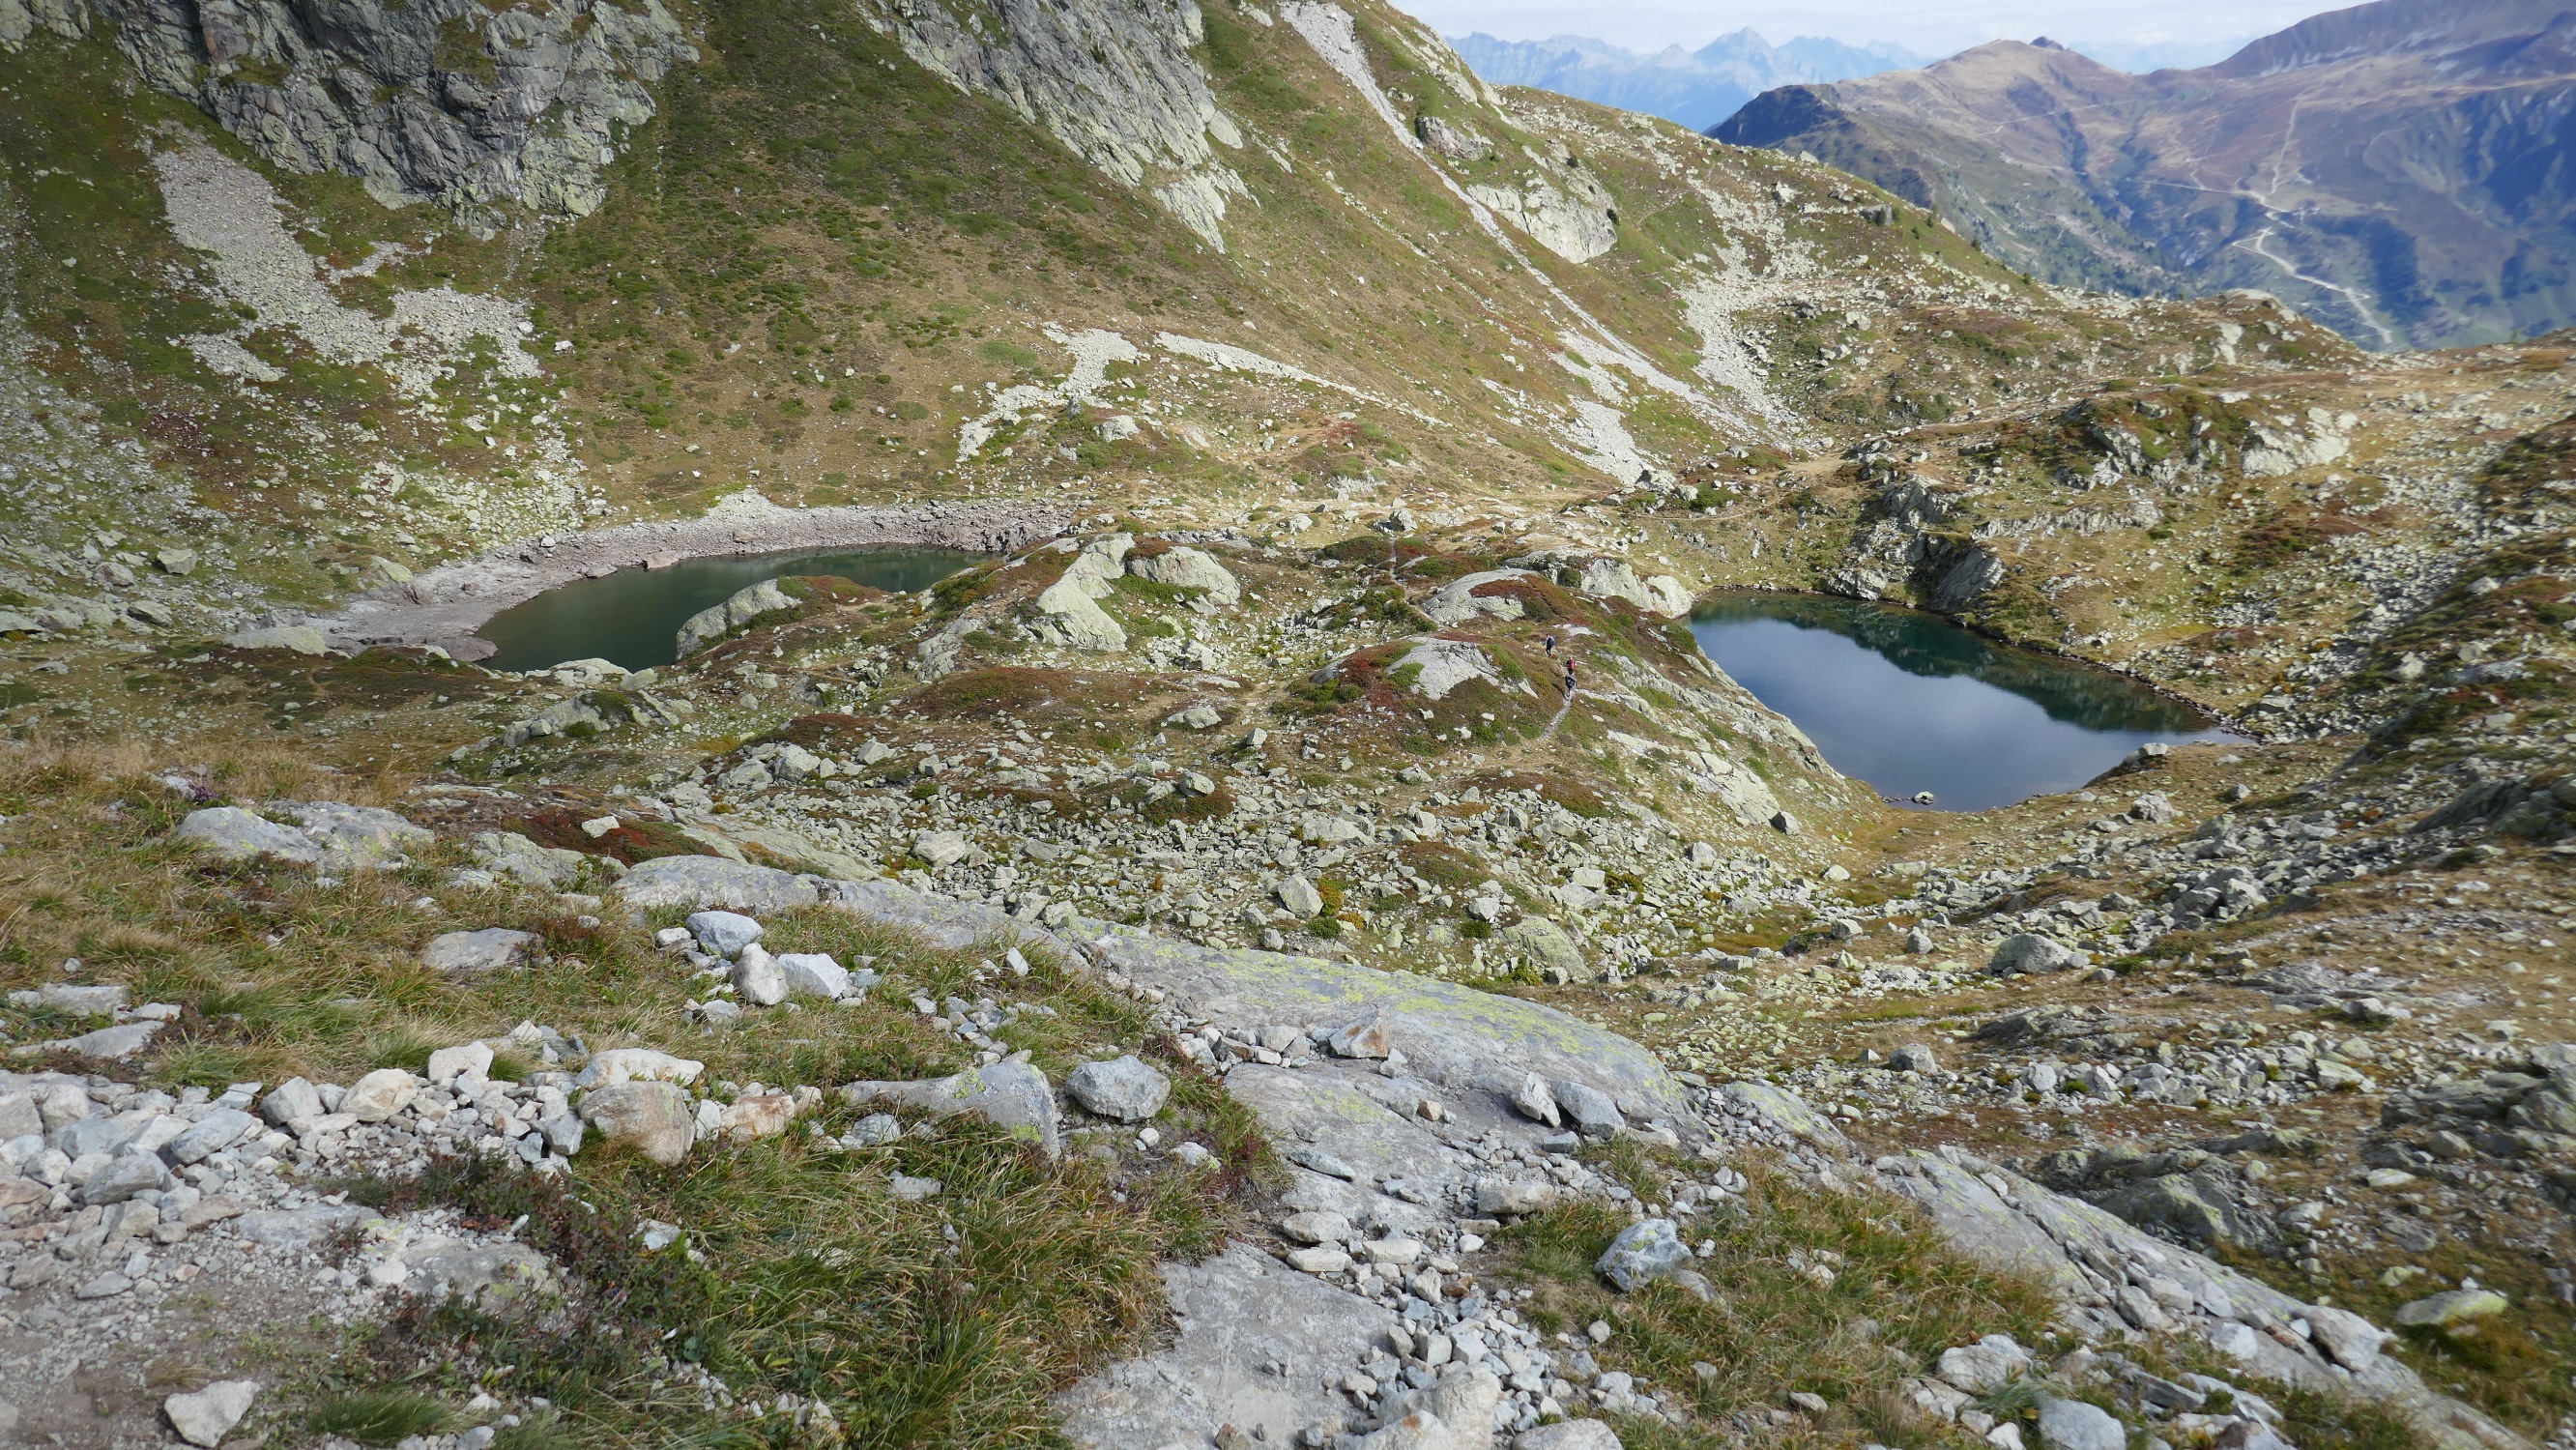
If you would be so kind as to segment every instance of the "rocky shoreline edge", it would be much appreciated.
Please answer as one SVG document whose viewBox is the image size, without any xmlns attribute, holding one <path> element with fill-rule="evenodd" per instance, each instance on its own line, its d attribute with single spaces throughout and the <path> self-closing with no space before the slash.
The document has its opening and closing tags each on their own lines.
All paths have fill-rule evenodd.
<svg viewBox="0 0 2576 1450">
<path fill-rule="evenodd" d="M 913 545 L 999 553 L 1058 533 L 1071 522 L 1066 512 L 1019 503 L 939 502 L 891 506 L 841 506 L 794 509 L 736 496 L 698 519 L 642 522 L 587 532 L 526 540 L 428 571 L 353 599 L 338 612 L 305 620 L 336 650 L 355 651 L 378 645 L 438 646 L 459 660 L 487 659 L 496 648 L 474 632 L 496 614 L 567 583 L 637 567 L 664 567 L 693 558 L 877 545 Z"/>
</svg>

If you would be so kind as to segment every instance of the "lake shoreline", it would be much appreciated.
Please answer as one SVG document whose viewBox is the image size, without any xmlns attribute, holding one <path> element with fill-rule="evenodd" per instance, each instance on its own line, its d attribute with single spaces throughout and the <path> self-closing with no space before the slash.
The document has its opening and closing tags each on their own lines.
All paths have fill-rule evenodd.
<svg viewBox="0 0 2576 1450">
<path fill-rule="evenodd" d="M 732 499 L 699 519 L 637 523 L 519 543 L 423 572 L 408 582 L 385 586 L 347 602 L 337 613 L 303 621 L 322 631 L 334 649 L 355 652 L 371 646 L 437 646 L 461 661 L 487 660 L 498 648 L 475 633 L 494 615 L 566 584 L 634 568 L 659 567 L 692 559 L 904 544 L 999 554 L 1060 533 L 1072 522 L 1067 512 L 1032 504 L 968 502 L 796 509 Z"/>
</svg>

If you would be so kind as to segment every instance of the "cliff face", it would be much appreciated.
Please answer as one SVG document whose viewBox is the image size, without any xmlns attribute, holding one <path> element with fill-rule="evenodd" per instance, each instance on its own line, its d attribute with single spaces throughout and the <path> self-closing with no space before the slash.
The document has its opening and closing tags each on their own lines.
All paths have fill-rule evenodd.
<svg viewBox="0 0 2576 1450">
<path fill-rule="evenodd" d="M 2004 260 L 2051 280 L 2144 293 L 2249 287 L 2275 292 L 2375 349 L 2463 344 L 2546 331 L 2576 318 L 2576 255 L 2567 226 L 2576 208 L 2564 162 L 2576 76 L 2576 21 L 2543 3 L 2452 6 L 2425 0 L 2385 0 L 2307 21 L 2206 69 L 2128 76 L 2060 48 L 1997 41 L 1919 71 L 1770 91 L 1709 133 L 1727 141 L 1814 154 L 1933 208 Z"/>
<path fill-rule="evenodd" d="M 589 215 L 606 198 L 600 170 L 615 159 L 621 136 L 656 113 L 651 85 L 696 53 L 659 0 L 577 0 L 531 8 L 445 0 L 396 5 L 356 0 L 94 0 L 0 0 L 0 47 L 16 50 L 39 28 L 72 39 L 100 25 L 151 84 L 197 103 L 268 162 L 297 173 L 339 172 L 359 178 L 386 205 L 435 202 L 480 235 L 498 229 L 512 204 L 548 218 Z"/>
<path fill-rule="evenodd" d="M 1245 137 L 1218 103 L 1191 49 L 1205 42 L 1202 14 L 1193 0 L 1068 0 L 999 0 L 992 12 L 908 0 L 888 0 L 868 10 L 870 24 L 896 37 L 909 57 L 963 90 L 990 95 L 1126 186 L 1147 186 L 1165 209 L 1211 246 L 1224 250 L 1223 224 L 1228 198 L 1251 194 L 1217 148 L 1240 152 Z"/>
</svg>

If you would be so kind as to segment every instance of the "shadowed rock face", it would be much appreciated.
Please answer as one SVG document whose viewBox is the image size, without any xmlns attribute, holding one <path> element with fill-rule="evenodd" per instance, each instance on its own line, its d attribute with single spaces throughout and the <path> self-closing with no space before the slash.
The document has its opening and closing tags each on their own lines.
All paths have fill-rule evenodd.
<svg viewBox="0 0 2576 1450">
<path fill-rule="evenodd" d="M 297 173 L 336 171 L 359 178 L 386 205 L 434 201 L 480 234 L 497 229 L 507 202 L 556 218 L 588 215 L 607 198 L 600 170 L 617 155 L 617 137 L 656 113 L 649 86 L 696 52 L 658 0 L 627 6 L 576 0 L 540 8 L 499 8 L 474 0 L 387 5 L 377 0 L 267 0 L 198 4 L 188 0 L 95 0 L 96 16 L 115 31 L 118 46 L 154 86 L 197 103 L 268 161 Z M 90 29 L 92 6 L 81 0 L 52 0 L 36 7 L 0 0 L 0 46 L 15 47 L 38 25 L 69 38 Z"/>
<path fill-rule="evenodd" d="M 2570 194 L 2562 166 L 2567 95 L 2576 78 L 2576 30 L 2558 6 L 2529 0 L 2461 7 L 2438 0 L 2385 0 L 2308 20 L 2204 69 L 2127 75 L 2055 46 L 1992 42 L 1922 70 L 1769 91 L 1708 133 L 1726 141 L 1816 155 L 1934 210 L 2001 259 L 2057 282 L 2147 292 L 2255 288 L 2273 292 L 2367 347 L 2453 346 L 2545 331 L 2576 316 L 2568 281 Z"/>
</svg>

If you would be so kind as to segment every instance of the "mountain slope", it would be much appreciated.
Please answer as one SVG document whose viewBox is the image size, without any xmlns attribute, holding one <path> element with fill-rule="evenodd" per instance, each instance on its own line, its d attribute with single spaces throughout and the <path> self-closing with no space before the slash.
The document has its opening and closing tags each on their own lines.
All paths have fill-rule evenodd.
<svg viewBox="0 0 2576 1450">
<path fill-rule="evenodd" d="M 2061 48 L 1995 41 L 1920 71 L 1768 92 L 1710 133 L 1725 140 L 1820 156 L 1932 208 L 2011 264 L 2059 282 L 2150 293 L 2247 287 L 2273 291 L 2370 348 L 2446 346 L 2535 334 L 2576 319 L 2569 226 L 2576 208 L 2565 166 L 2568 101 L 2576 76 L 2576 22 L 2540 0 L 2461 7 L 2428 0 L 2381 0 L 2308 20 L 2205 69 L 2126 76 Z"/>
<path fill-rule="evenodd" d="M 2257 1395 L 2297 1445 L 2526 1448 L 2576 1409 L 2564 1197 L 2576 1174 L 2563 993 L 2570 691 L 2565 348 L 2374 358 L 2269 297 L 2144 301 L 2037 284 L 1868 181 L 1564 96 L 1488 87 L 1428 31 L 1383 5 L 1239 0 L 756 0 L 597 12 L 476 0 L 0 1 L 0 799 L 0 1387 L 22 1437 L 102 1450 L 253 1405 L 230 1437 L 481 1445 L 1391 1446 L 1441 1427 L 1655 1442 L 1983 1443 L 2057 1399 L 2099 1400 L 2136 1434 L 2248 1440 Z M 1682 616 L 1730 587 L 1916 602 L 2035 650 L 2016 670 L 2126 669 L 2244 729 L 2078 791 L 1965 814 L 1885 802 L 1715 664 Z M 578 579 L 668 592 L 664 566 L 739 554 L 760 579 L 692 621 L 693 653 L 630 674 L 569 629 L 524 673 L 472 661 L 493 612 Z M 917 591 L 795 575 L 777 552 L 944 541 L 987 556 Z M 2379 1334 L 2437 1276 L 2495 1286 L 2512 1316 L 2486 1338 Z M 1661 1224 L 1705 1277 L 1613 1295 L 1592 1266 Z"/>
<path fill-rule="evenodd" d="M 1077 507 L 1130 494 L 1283 518 L 1363 497 L 1425 511 L 1623 483 L 1738 450 L 1814 445 L 1806 376 L 1771 366 L 1758 338 L 1845 294 L 2076 316 L 1939 230 L 1883 213 L 1823 168 L 1708 145 L 1670 124 L 1481 84 L 1435 36 L 1386 10 L 1044 7 L 980 29 L 790 1 L 689 13 L 655 33 L 669 67 L 518 73 L 516 32 L 385 11 L 403 43 L 352 51 L 415 133 L 484 136 L 476 184 L 362 143 L 372 117 L 300 102 L 303 71 L 364 40 L 308 31 L 299 11 L 269 0 L 242 55 L 120 9 L 25 33 L 0 71 L 12 258 L 8 300 L 32 416 L 88 409 L 101 445 L 216 514 L 203 574 L 165 582 L 183 616 L 228 629 L 506 542 L 592 523 L 693 514 L 747 487 L 784 504 L 1018 497 Z M 127 496 L 76 471 L 0 502 L 17 536 L 61 556 L 118 522 Z M 1921 417 L 2051 382 L 2036 355 L 1915 392 L 1887 388 L 1832 403 L 1836 418 Z M 495 130 L 480 117 L 552 105 L 557 116 L 618 110 L 609 148 L 545 169 L 571 132 Z M 2187 353 L 2217 324 L 2183 307 L 2120 346 Z M 18 592 L 65 594 L 39 559 Z"/>
<path fill-rule="evenodd" d="M 1785 84 L 1834 81 L 1919 64 L 1922 59 L 1889 44 L 1856 47 L 1829 38 L 1802 37 L 1775 47 L 1749 28 L 1717 38 L 1695 52 L 1672 46 L 1648 56 L 1582 36 L 1557 36 L 1544 41 L 1503 41 L 1478 32 L 1451 42 L 1479 76 L 1497 85 L 1528 86 L 1668 119 L 1699 130 L 1720 122 L 1760 92 Z"/>
</svg>

